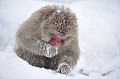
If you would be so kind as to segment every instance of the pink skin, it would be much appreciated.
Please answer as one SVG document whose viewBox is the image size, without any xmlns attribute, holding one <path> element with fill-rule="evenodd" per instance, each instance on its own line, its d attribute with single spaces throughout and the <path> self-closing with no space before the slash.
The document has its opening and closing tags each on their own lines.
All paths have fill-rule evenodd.
<svg viewBox="0 0 120 79">
<path fill-rule="evenodd" d="M 60 36 L 56 35 L 58 34 L 51 33 L 52 38 L 50 42 L 51 45 L 56 46 L 60 46 L 62 42 L 62 38 L 61 40 Z"/>
</svg>

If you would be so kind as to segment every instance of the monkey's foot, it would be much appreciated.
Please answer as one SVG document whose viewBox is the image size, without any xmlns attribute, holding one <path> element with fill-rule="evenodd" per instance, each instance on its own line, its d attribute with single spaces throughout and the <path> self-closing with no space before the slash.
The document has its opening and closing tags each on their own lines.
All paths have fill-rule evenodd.
<svg viewBox="0 0 120 79">
<path fill-rule="evenodd" d="M 67 74 L 65 75 L 69 74 L 69 73 L 71 70 L 70 66 L 66 63 L 61 63 L 58 68 L 57 71 L 58 72 L 62 74 Z"/>
</svg>

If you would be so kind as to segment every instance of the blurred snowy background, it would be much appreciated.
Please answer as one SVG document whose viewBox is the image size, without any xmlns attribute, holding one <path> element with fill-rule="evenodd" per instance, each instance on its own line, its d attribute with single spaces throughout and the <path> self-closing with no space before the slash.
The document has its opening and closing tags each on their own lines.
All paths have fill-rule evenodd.
<svg viewBox="0 0 120 79">
<path fill-rule="evenodd" d="M 120 79 L 120 0 L 0 0 L 0 79 Z M 80 60 L 77 65 L 75 70 L 74 70 L 67 76 L 62 74 L 56 73 L 57 72 L 51 70 L 47 70 L 43 68 L 34 67 L 30 65 L 25 61 L 17 57 L 16 55 L 13 51 L 13 47 L 15 38 L 15 33 L 17 29 L 23 21 L 24 21 L 35 11 L 46 5 L 50 5 L 53 4 L 60 4 L 67 6 L 71 8 L 73 12 L 75 12 L 78 18 L 79 30 L 79 43 L 81 50 L 81 55 Z"/>
</svg>

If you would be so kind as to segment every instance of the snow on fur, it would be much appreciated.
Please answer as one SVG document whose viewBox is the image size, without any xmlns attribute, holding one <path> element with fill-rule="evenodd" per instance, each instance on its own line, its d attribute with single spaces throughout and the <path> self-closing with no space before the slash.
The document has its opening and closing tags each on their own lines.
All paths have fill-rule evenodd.
<svg viewBox="0 0 120 79">
<path fill-rule="evenodd" d="M 118 0 L 74 0 L 76 1 L 70 0 L 59 0 L 61 1 L 49 0 L 44 1 L 36 0 L 1 0 L 0 3 L 0 30 L 1 28 L 0 35 L 0 79 L 52 79 L 119 79 L 120 77 L 120 62 L 119 64 L 120 58 L 120 22 L 119 24 L 120 18 L 120 1 Z M 70 7 L 76 14 L 78 19 L 79 29 L 79 42 L 81 50 L 81 53 L 80 60 L 77 65 L 75 70 L 74 70 L 68 75 L 67 76 L 56 72 L 49 69 L 40 68 L 31 66 L 25 61 L 21 59 L 13 52 L 13 48 L 14 40 L 15 33 L 20 24 L 24 21 L 35 11 L 43 6 L 47 5 L 49 4 L 63 4 Z"/>
</svg>

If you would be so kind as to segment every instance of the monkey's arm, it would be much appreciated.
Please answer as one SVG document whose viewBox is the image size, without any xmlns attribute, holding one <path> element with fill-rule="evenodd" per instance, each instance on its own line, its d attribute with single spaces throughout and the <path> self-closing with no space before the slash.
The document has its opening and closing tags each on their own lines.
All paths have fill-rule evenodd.
<svg viewBox="0 0 120 79">
<path fill-rule="evenodd" d="M 55 56 L 57 53 L 57 48 L 56 47 L 44 42 L 40 40 L 35 37 L 30 38 L 26 37 L 23 37 L 22 36 L 19 38 L 17 39 L 19 39 L 18 42 L 20 45 L 21 47 L 22 45 L 22 48 L 27 50 L 28 51 L 37 55 L 45 56 L 50 58 L 51 57 Z M 23 38 L 21 40 L 21 37 Z"/>
<path fill-rule="evenodd" d="M 66 39 L 63 45 L 59 51 L 60 54 L 61 52 L 60 57 L 62 58 L 59 59 L 59 63 L 58 70 L 57 71 L 64 74 L 68 74 L 74 67 L 76 64 L 79 57 L 79 48 L 77 43 L 78 43 L 76 39 L 74 38 L 68 38 L 70 39 Z"/>
</svg>

